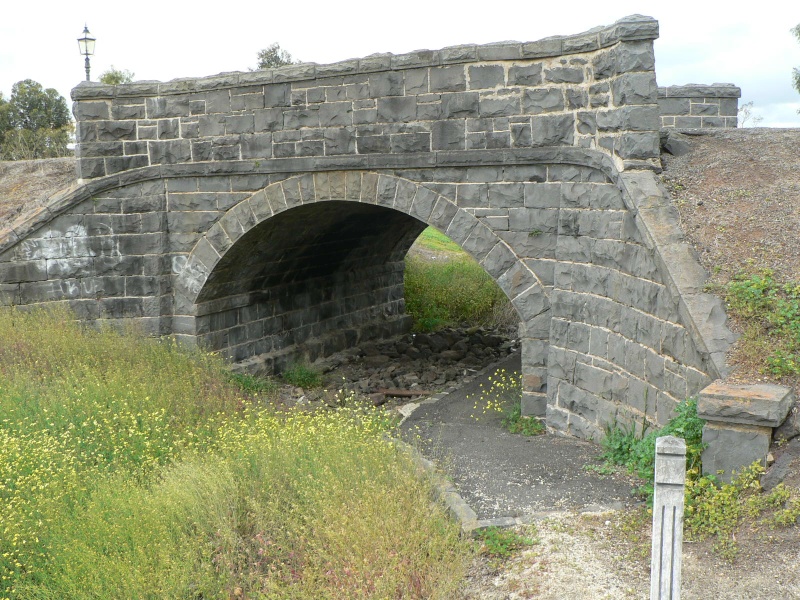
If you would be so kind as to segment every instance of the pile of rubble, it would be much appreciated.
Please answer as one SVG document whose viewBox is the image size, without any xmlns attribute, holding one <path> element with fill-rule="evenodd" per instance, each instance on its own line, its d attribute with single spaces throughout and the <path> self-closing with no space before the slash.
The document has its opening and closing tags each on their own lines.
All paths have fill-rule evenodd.
<svg viewBox="0 0 800 600">
<path fill-rule="evenodd" d="M 323 373 L 326 389 L 308 390 L 293 388 L 284 391 L 283 395 L 290 395 L 298 402 L 324 400 L 333 392 L 342 390 L 370 396 L 377 405 L 383 403 L 387 396 L 410 397 L 435 393 L 454 386 L 463 378 L 472 375 L 519 349 L 519 340 L 507 330 L 478 327 L 464 328 L 449 328 L 431 333 L 411 333 L 389 340 L 370 342 L 337 354 L 312 366 Z"/>
</svg>

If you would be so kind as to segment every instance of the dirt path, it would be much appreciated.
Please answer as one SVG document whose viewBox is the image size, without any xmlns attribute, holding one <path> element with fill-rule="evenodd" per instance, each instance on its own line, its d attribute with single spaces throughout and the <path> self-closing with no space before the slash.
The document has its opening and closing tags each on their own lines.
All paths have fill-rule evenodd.
<svg viewBox="0 0 800 600">
<path fill-rule="evenodd" d="M 465 591 L 464 600 L 513 600 L 527 598 L 546 600 L 566 599 L 607 600 L 649 599 L 649 523 L 638 515 L 618 511 L 608 513 L 578 514 L 566 512 L 536 524 L 535 544 L 496 570 L 485 559 L 476 564 Z M 800 598 L 800 546 L 796 530 L 781 533 L 771 532 L 747 547 L 734 563 L 725 562 L 711 552 L 708 543 L 684 543 L 682 599 L 688 600 L 788 600 Z M 771 536 L 784 539 L 770 541 Z"/>
</svg>

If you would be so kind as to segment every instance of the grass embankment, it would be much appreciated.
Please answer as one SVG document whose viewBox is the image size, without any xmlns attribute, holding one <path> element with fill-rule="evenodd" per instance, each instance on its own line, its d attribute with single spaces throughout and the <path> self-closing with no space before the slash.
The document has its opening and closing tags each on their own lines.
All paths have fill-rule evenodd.
<svg viewBox="0 0 800 600">
<path fill-rule="evenodd" d="M 411 253 L 406 257 L 405 278 L 405 304 L 407 313 L 411 315 L 418 331 L 430 331 L 447 326 L 455 326 L 465 323 L 472 325 L 503 325 L 517 322 L 517 316 L 506 296 L 489 274 L 454 242 L 430 226 L 418 237 L 417 244 L 421 250 L 435 253 L 435 258 L 427 258 L 417 253 Z"/>
<path fill-rule="evenodd" d="M 737 319 L 745 325 L 737 357 L 748 365 L 778 378 L 797 378 L 800 374 L 800 282 L 779 282 L 771 270 L 765 269 L 754 273 L 740 274 L 725 286 L 725 297 L 728 308 Z"/>
<path fill-rule="evenodd" d="M 260 398 L 236 385 L 217 357 L 183 351 L 170 342 L 105 331 L 87 331 L 71 321 L 69 314 L 0 310 L 0 598 L 412 598 L 451 597 L 469 559 L 469 549 L 441 507 L 431 502 L 429 484 L 384 435 L 393 425 L 380 410 L 353 407 L 309 413 L 274 413 Z"/>
</svg>

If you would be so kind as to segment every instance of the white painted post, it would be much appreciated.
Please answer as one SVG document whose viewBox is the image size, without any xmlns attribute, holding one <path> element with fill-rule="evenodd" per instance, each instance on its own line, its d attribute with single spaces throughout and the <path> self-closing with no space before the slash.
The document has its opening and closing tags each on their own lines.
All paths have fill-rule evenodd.
<svg viewBox="0 0 800 600">
<path fill-rule="evenodd" d="M 684 494 L 686 463 L 686 444 L 683 439 L 668 436 L 657 438 L 656 443 L 655 472 L 655 485 L 653 509 L 653 526 L 651 564 L 651 600 L 680 600 L 684 504 Z"/>
</svg>

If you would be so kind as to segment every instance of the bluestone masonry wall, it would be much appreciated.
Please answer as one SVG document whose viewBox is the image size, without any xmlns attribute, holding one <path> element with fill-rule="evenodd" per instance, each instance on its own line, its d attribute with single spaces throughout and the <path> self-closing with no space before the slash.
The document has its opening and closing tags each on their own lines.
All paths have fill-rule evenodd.
<svg viewBox="0 0 800 600">
<path fill-rule="evenodd" d="M 658 87 L 658 103 L 661 116 L 662 127 L 685 129 L 714 128 L 734 128 L 738 126 L 738 101 L 741 96 L 741 89 L 732 84 L 718 84 L 708 85 L 688 84 L 690 85 Z"/>
<path fill-rule="evenodd" d="M 585 437 L 599 437 L 611 423 L 664 422 L 675 403 L 719 375 L 730 334 L 716 315 L 723 309 L 702 293 L 703 274 L 684 242 L 652 171 L 659 169 L 659 113 L 652 46 L 658 23 L 646 17 L 634 17 L 583 34 L 534 42 L 457 47 L 398 56 L 380 55 L 329 65 L 298 65 L 275 70 L 169 82 L 108 86 L 84 83 L 74 90 L 80 185 L 0 233 L 0 302 L 23 305 L 66 301 L 82 319 L 135 322 L 154 333 L 170 335 L 278 371 L 292 356 L 321 357 L 368 338 L 392 335 L 408 327 L 402 294 L 402 258 L 417 235 L 429 224 L 446 233 L 477 259 L 511 299 L 523 326 L 524 412 L 546 417 L 551 427 Z"/>
</svg>

